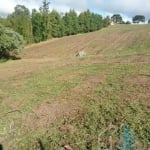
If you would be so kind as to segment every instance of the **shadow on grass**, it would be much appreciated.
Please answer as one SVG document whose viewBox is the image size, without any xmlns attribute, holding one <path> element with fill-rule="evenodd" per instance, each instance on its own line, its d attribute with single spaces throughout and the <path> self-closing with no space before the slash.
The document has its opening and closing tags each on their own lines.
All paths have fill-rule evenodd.
<svg viewBox="0 0 150 150">
<path fill-rule="evenodd" d="M 3 147 L 2 143 L 1 145 L 0 143 L 0 150 L 4 150 Z"/>
<path fill-rule="evenodd" d="M 9 59 L 7 60 L 20 60 L 22 58 L 18 56 L 9 56 Z"/>
<path fill-rule="evenodd" d="M 8 61 L 9 60 L 20 60 L 22 58 L 18 56 L 10 56 L 6 58 L 2 57 L 4 58 L 0 58 L 0 63 L 3 63 Z"/>
</svg>

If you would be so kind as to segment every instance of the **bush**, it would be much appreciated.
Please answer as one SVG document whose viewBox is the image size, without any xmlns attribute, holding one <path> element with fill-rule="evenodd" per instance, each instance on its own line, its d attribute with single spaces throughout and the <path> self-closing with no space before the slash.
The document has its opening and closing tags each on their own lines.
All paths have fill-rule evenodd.
<svg viewBox="0 0 150 150">
<path fill-rule="evenodd" d="M 19 34 L 10 29 L 5 27 L 1 25 L 0 26 L 0 59 L 3 58 L 7 58 L 7 59 L 11 57 L 9 56 L 13 56 L 11 55 L 15 56 L 22 51 L 22 50 L 24 46 L 24 42 L 23 37 Z"/>
</svg>

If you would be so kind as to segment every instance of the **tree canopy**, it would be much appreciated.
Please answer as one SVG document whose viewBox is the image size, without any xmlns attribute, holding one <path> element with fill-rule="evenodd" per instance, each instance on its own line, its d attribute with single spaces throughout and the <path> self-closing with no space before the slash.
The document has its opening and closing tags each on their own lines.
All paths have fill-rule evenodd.
<svg viewBox="0 0 150 150">
<path fill-rule="evenodd" d="M 23 37 L 19 34 L 8 28 L 7 28 L 0 24 L 0 58 L 9 58 L 12 53 L 12 55 L 16 54 L 15 55 L 19 53 L 23 49 L 24 43 Z"/>
<path fill-rule="evenodd" d="M 18 5 L 15 7 L 15 11 L 7 17 L 9 24 L 7 26 L 11 28 L 15 31 L 19 33 L 23 36 L 27 43 L 31 43 L 32 41 L 32 26 L 30 14 L 29 9 L 27 8 L 23 5 Z"/>
<path fill-rule="evenodd" d="M 132 18 L 133 23 L 138 23 L 143 22 L 144 24 L 145 20 L 145 16 L 141 15 L 137 15 Z"/>
<path fill-rule="evenodd" d="M 74 10 L 70 10 L 67 14 L 66 12 L 65 15 L 63 18 L 65 29 L 65 35 L 73 35 L 78 33 L 79 29 L 79 27 L 77 15 L 75 11 Z"/>
<path fill-rule="evenodd" d="M 50 12 L 50 17 L 51 29 L 51 33 L 52 37 L 62 37 L 64 34 L 64 25 L 60 15 L 59 14 L 56 10 L 52 10 L 51 14 Z"/>
<path fill-rule="evenodd" d="M 111 20 L 115 23 L 119 24 L 123 23 L 123 20 L 120 14 L 114 14 L 111 18 Z"/>
<path fill-rule="evenodd" d="M 111 20 L 109 16 L 107 16 L 107 17 L 103 19 L 103 27 L 106 27 L 110 25 L 110 20 Z"/>
</svg>

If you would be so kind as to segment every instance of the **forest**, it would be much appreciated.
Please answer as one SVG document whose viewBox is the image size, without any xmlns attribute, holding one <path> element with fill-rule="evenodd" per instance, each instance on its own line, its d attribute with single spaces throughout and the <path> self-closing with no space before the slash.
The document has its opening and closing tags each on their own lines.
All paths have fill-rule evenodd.
<svg viewBox="0 0 150 150">
<path fill-rule="evenodd" d="M 38 9 L 40 10 L 33 9 L 31 13 L 30 12 L 30 11 L 26 6 L 22 5 L 18 5 L 14 8 L 14 12 L 10 14 L 6 17 L 5 18 L 1 17 L 0 20 L 0 24 L 1 24 L 12 29 L 22 35 L 27 44 L 31 43 L 35 43 L 47 40 L 47 39 L 66 36 L 73 35 L 80 33 L 85 33 L 94 31 L 99 30 L 104 27 L 107 27 L 110 23 L 110 18 L 108 17 L 104 18 L 100 15 L 95 13 L 90 12 L 90 10 L 87 10 L 78 14 L 72 9 L 71 8 L 69 12 L 64 13 L 60 13 L 55 10 L 50 11 L 49 8 L 50 3 L 46 0 L 44 0 L 42 6 Z"/>
</svg>

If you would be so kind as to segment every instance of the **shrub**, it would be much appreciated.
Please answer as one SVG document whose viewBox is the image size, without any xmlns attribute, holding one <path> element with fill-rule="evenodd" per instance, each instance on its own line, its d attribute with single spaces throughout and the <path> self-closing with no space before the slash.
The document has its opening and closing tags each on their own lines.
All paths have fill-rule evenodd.
<svg viewBox="0 0 150 150">
<path fill-rule="evenodd" d="M 12 55 L 14 56 L 21 52 L 24 46 L 24 42 L 23 38 L 20 34 L 15 32 L 12 30 L 1 25 L 0 26 L 0 58 L 8 58 L 6 59 L 10 58 L 11 54 Z"/>
</svg>

